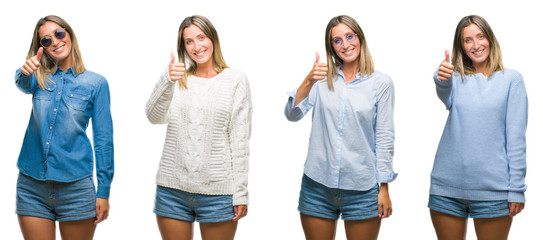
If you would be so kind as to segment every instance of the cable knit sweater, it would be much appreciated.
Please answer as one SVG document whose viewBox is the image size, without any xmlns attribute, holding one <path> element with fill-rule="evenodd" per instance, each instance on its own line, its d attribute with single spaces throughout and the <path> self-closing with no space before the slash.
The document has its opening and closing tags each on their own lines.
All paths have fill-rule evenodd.
<svg viewBox="0 0 543 240">
<path fill-rule="evenodd" d="M 193 193 L 212 195 L 233 195 L 233 205 L 248 205 L 248 174 L 249 142 L 251 131 L 251 125 L 252 105 L 249 85 L 246 75 L 240 71 L 230 69 L 226 69 L 214 77 L 209 79 L 197 77 L 193 75 L 187 78 L 188 89 L 180 89 L 177 83 L 170 80 L 167 70 L 162 74 L 153 91 L 146 105 L 146 113 L 150 122 L 154 124 L 168 124 L 162 156 L 156 178 L 156 183 L 161 186 L 178 189 Z"/>
</svg>

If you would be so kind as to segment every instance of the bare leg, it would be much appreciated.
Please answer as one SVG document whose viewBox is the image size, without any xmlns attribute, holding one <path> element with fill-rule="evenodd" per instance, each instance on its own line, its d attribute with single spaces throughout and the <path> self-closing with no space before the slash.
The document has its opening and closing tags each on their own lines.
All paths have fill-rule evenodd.
<svg viewBox="0 0 543 240">
<path fill-rule="evenodd" d="M 23 216 L 19 215 L 18 218 L 21 231 L 24 239 L 29 240 L 39 239 L 42 240 L 54 240 L 56 232 L 55 231 L 55 222 L 51 220 L 43 218 L 28 216 Z"/>
<path fill-rule="evenodd" d="M 475 230 L 478 240 L 506 240 L 508 237 L 509 231 L 512 224 L 512 217 L 508 216 L 503 217 L 483 219 L 474 219 Z"/>
<path fill-rule="evenodd" d="M 436 234 L 439 240 L 463 240 L 466 238 L 467 224 L 467 219 L 460 217 L 435 211 L 434 210 L 430 210 L 432 220 Z"/>
<path fill-rule="evenodd" d="M 302 226 L 304 231 L 305 236 L 307 240 L 330 240 L 335 239 L 337 220 L 328 219 L 311 216 L 300 213 Z"/>
<path fill-rule="evenodd" d="M 157 215 L 157 221 L 160 232 L 163 240 L 192 240 L 193 236 L 193 225 L 191 222 L 185 221 L 164 217 Z"/>
<path fill-rule="evenodd" d="M 352 240 L 377 240 L 379 232 L 381 221 L 379 217 L 369 219 L 365 220 L 350 220 L 344 221 L 345 228 L 347 239 Z"/>
<path fill-rule="evenodd" d="M 237 221 L 230 220 L 232 221 L 213 223 L 200 223 L 200 229 L 202 240 L 233 240 L 237 229 Z"/>
<path fill-rule="evenodd" d="M 67 240 L 92 240 L 95 232 L 96 226 L 94 223 L 95 218 L 90 218 L 84 220 L 72 221 L 60 222 L 59 227 L 61 238 Z"/>
</svg>

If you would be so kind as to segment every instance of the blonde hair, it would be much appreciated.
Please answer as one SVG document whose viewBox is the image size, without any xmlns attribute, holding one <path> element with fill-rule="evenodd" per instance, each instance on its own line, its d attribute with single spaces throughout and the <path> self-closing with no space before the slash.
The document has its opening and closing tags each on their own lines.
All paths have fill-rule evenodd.
<svg viewBox="0 0 543 240">
<path fill-rule="evenodd" d="M 218 35 L 214 27 L 210 21 L 206 18 L 202 16 L 198 15 L 194 15 L 185 18 L 182 22 L 179 28 L 178 37 L 178 43 L 177 50 L 179 61 L 184 63 L 186 58 L 188 61 L 188 67 L 185 76 L 179 82 L 179 86 L 184 89 L 187 89 L 187 77 L 192 75 L 196 72 L 197 66 L 196 62 L 190 58 L 185 48 L 183 31 L 186 28 L 194 25 L 201 29 L 208 38 L 212 41 L 213 47 L 213 66 L 215 71 L 219 73 L 228 67 L 223 57 L 221 49 Z"/>
<path fill-rule="evenodd" d="M 329 89 L 332 91 L 334 90 L 333 85 L 333 81 L 338 75 L 337 67 L 343 65 L 343 60 L 341 60 L 335 51 L 332 44 L 332 28 L 342 23 L 346 25 L 353 30 L 355 34 L 356 34 L 360 44 L 359 63 L 359 72 L 363 75 L 371 75 L 374 71 L 374 64 L 370 53 L 367 44 L 364 34 L 361 28 L 354 18 L 346 15 L 342 15 L 334 17 L 330 20 L 326 28 L 325 39 L 325 43 L 327 59 L 327 68 L 328 66 L 327 80 Z"/>
<path fill-rule="evenodd" d="M 464 39 L 463 32 L 464 28 L 473 24 L 477 25 L 488 40 L 490 49 L 487 64 L 487 69 L 490 74 L 499 71 L 503 71 L 504 67 L 502 61 L 502 56 L 500 46 L 490 26 L 484 18 L 476 15 L 470 15 L 461 19 L 457 26 L 453 44 L 452 64 L 454 67 L 454 71 L 458 72 L 464 80 L 465 75 L 471 75 L 476 73 L 476 70 L 473 66 L 473 62 L 466 53 L 463 44 Z"/>
<path fill-rule="evenodd" d="M 27 59 L 28 59 L 36 55 L 38 51 L 41 46 L 40 42 L 41 38 L 39 35 L 39 29 L 47 22 L 53 22 L 59 25 L 60 27 L 65 28 L 70 37 L 71 41 L 71 55 L 73 62 L 74 69 L 77 74 L 84 72 L 85 70 L 78 44 L 74 31 L 66 21 L 60 17 L 53 15 L 48 15 L 38 21 L 34 30 L 32 41 L 29 51 L 27 55 Z M 58 68 L 57 62 L 50 56 L 49 56 L 45 50 L 40 60 L 40 67 L 36 70 L 35 75 L 37 79 L 39 87 L 44 90 L 47 86 L 47 82 L 54 82 L 46 76 L 49 74 L 55 74 Z"/>
</svg>

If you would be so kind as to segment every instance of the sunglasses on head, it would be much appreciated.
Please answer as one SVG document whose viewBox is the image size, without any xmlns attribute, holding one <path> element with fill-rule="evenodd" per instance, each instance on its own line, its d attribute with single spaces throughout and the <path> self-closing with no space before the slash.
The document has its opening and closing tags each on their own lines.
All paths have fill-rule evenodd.
<svg viewBox="0 0 543 240">
<path fill-rule="evenodd" d="M 47 48 L 51 46 L 53 42 L 53 41 L 52 37 L 56 38 L 58 40 L 64 39 L 65 38 L 67 33 L 65 28 L 60 28 L 56 30 L 55 30 L 54 34 L 51 36 L 45 36 L 41 38 L 40 43 L 44 48 Z"/>
</svg>

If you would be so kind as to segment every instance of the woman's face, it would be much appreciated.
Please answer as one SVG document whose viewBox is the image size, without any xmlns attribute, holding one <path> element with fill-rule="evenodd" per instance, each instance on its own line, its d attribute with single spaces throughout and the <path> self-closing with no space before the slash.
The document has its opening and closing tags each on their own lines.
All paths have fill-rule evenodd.
<svg viewBox="0 0 543 240">
<path fill-rule="evenodd" d="M 473 61 L 473 66 L 477 69 L 485 68 L 487 63 L 490 50 L 489 41 L 485 35 L 477 25 L 473 23 L 463 29 L 463 47 L 465 54 Z"/>
<path fill-rule="evenodd" d="M 55 36 L 55 31 L 62 28 L 56 23 L 48 21 L 38 29 L 40 40 L 47 36 L 51 38 L 51 45 L 44 49 L 47 54 L 57 61 L 57 63 L 62 62 L 66 60 L 71 60 L 71 52 L 72 46 L 70 34 L 66 33 L 65 37 L 62 39 L 57 39 Z"/>
<path fill-rule="evenodd" d="M 208 38 L 200 28 L 195 25 L 191 25 L 183 30 L 183 33 L 185 48 L 190 58 L 198 64 L 203 64 L 208 63 L 213 61 L 213 44 L 210 38 Z"/>
<path fill-rule="evenodd" d="M 331 37 L 332 45 L 337 56 L 345 63 L 352 63 L 358 61 L 360 53 L 360 42 L 357 36 L 352 29 L 343 23 L 341 23 L 331 29 Z"/>
</svg>

